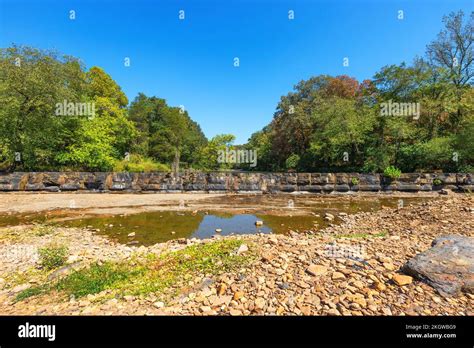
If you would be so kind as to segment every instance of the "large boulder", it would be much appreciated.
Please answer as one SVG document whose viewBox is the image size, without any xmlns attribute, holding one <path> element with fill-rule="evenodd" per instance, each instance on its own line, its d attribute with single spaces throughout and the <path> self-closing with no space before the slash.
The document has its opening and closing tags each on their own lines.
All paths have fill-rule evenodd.
<svg viewBox="0 0 474 348">
<path fill-rule="evenodd" d="M 448 235 L 437 238 L 433 242 L 431 248 L 417 255 L 408 261 L 403 267 L 404 272 L 426 282 L 432 286 L 442 295 L 457 295 L 462 291 L 474 293 L 474 237 L 470 237 L 457 235 Z"/>
</svg>

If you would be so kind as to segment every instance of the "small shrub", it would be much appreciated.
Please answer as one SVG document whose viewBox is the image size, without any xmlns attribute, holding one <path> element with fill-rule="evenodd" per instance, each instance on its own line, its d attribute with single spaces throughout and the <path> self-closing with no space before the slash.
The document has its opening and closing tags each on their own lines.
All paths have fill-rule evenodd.
<svg viewBox="0 0 474 348">
<path fill-rule="evenodd" d="M 54 233 L 54 227 L 40 224 L 41 225 L 36 225 L 33 230 L 33 233 L 38 236 L 42 236 L 49 235 Z"/>
<path fill-rule="evenodd" d="M 67 259 L 68 251 L 67 247 L 63 246 L 55 245 L 51 245 L 46 247 L 38 249 L 40 259 L 40 263 L 41 267 L 46 268 L 44 269 L 51 270 L 63 266 Z"/>
<path fill-rule="evenodd" d="M 124 160 L 116 162 L 113 169 L 116 172 L 166 172 L 170 171 L 170 167 L 164 164 L 156 162 L 149 158 L 145 158 L 139 155 L 131 154 L 129 160 Z"/>
<path fill-rule="evenodd" d="M 393 166 L 388 166 L 384 171 L 383 175 L 391 179 L 398 179 L 401 175 L 401 170 Z"/>
<path fill-rule="evenodd" d="M 351 182 L 353 186 L 355 186 L 359 184 L 359 179 L 355 177 L 352 177 Z"/>
<path fill-rule="evenodd" d="M 433 184 L 436 186 L 438 186 L 442 185 L 442 181 L 438 178 L 436 178 L 433 180 Z"/>
</svg>

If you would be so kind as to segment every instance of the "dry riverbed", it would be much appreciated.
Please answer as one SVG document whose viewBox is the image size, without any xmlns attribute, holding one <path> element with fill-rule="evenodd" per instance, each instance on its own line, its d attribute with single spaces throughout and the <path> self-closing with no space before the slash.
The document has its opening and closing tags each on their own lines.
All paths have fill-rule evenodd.
<svg viewBox="0 0 474 348">
<path fill-rule="evenodd" d="M 176 240 L 147 247 L 137 247 L 118 244 L 85 229 L 44 226 L 19 226 L 0 229 L 0 314 L 7 315 L 27 314 L 104 315 L 120 314 L 139 315 L 261 315 L 436 315 L 441 314 L 474 315 L 474 295 L 462 293 L 459 297 L 444 297 L 426 284 L 410 277 L 400 277 L 400 267 L 416 254 L 428 249 L 436 237 L 447 234 L 474 236 L 474 198 L 470 195 L 453 195 L 444 198 L 398 208 L 385 208 L 379 211 L 340 216 L 342 224 L 304 234 L 231 236 L 202 240 Z M 53 246 L 67 246 L 66 265 L 47 270 L 44 264 L 41 269 L 38 249 Z M 143 195 L 144 199 L 156 199 L 157 195 Z M 108 195 L 104 195 L 99 205 L 107 200 Z M 15 202 L 10 201 L 10 208 L 17 207 Z"/>
</svg>

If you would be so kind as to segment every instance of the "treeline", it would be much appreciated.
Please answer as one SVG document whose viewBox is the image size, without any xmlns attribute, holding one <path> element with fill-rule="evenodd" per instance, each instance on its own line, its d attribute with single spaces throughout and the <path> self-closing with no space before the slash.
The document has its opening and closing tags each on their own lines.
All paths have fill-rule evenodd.
<svg viewBox="0 0 474 348">
<path fill-rule="evenodd" d="M 76 58 L 28 47 L 12 47 L 0 50 L 0 170 L 7 171 L 19 170 L 30 171 L 61 170 L 98 171 L 168 171 L 183 168 L 218 169 L 222 166 L 215 160 L 217 149 L 226 147 L 235 138 L 230 135 L 218 136 L 208 141 L 197 123 L 193 121 L 185 110 L 167 105 L 166 100 L 155 97 L 148 97 L 140 93 L 130 105 L 119 85 L 101 68 L 93 67 L 86 71 L 82 63 Z"/>
<path fill-rule="evenodd" d="M 297 84 L 292 92 L 281 98 L 273 119 L 264 129 L 253 134 L 246 145 L 232 147 L 235 137 L 230 134 L 222 134 L 208 140 L 196 122 L 191 119 L 186 110 L 168 105 L 165 100 L 154 96 L 149 97 L 141 93 L 130 103 L 118 84 L 100 67 L 88 69 L 76 58 L 29 47 L 14 46 L 0 50 L 0 171 L 23 170 L 27 171 L 68 170 L 93 171 L 163 171 L 189 169 L 207 170 L 230 169 L 277 171 L 287 170 L 308 171 L 349 171 L 379 172 L 395 167 L 405 172 L 439 170 L 472 172 L 474 168 L 474 91 L 473 12 L 467 19 L 460 11 L 444 18 L 445 28 L 427 48 L 425 56 L 416 58 L 413 63 L 387 66 L 376 73 L 373 79 L 360 82 L 348 76 L 316 76 Z M 223 151 L 230 148 L 255 152 L 258 160 L 253 163 L 237 163 L 233 157 L 222 160 Z"/>
<path fill-rule="evenodd" d="M 349 171 L 380 172 L 393 165 L 405 172 L 438 170 L 451 171 L 474 171 L 474 101 L 473 78 L 474 74 L 473 31 L 474 12 L 464 21 L 463 12 L 451 14 L 444 18 L 445 28 L 427 48 L 425 57 L 417 57 L 411 65 L 402 64 L 383 67 L 371 80 L 360 82 L 348 76 L 333 77 L 324 75 L 313 77 L 296 85 L 294 91 L 282 97 L 271 123 L 262 130 L 253 134 L 246 146 L 258 150 L 258 170 L 277 171 L 291 169 L 302 171 Z"/>
</svg>

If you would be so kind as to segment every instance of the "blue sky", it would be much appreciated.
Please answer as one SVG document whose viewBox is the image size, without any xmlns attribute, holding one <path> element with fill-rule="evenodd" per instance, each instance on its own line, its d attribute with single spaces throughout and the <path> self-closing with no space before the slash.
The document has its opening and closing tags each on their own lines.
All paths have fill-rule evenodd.
<svg viewBox="0 0 474 348">
<path fill-rule="evenodd" d="M 304 0 L 186 0 L 176 1 L 46 0 L 38 1 L 0 0 L 0 47 L 7 47 L 13 43 L 57 50 L 62 53 L 79 57 L 87 67 L 102 66 L 123 89 L 130 101 L 140 92 L 165 98 L 170 105 L 183 105 L 193 119 L 199 123 L 208 138 L 223 132 L 237 135 L 237 143 L 244 143 L 253 132 L 259 130 L 271 120 L 280 96 L 287 94 L 298 81 L 320 74 L 340 75 L 346 74 L 361 80 L 369 78 L 384 65 L 410 62 L 417 55 L 423 55 L 426 44 L 433 40 L 442 27 L 442 16 L 454 10 L 462 9 L 467 13 L 473 10 L 472 1 L 456 0 L 360 0 L 332 1 Z M 69 10 L 76 11 L 76 20 L 69 20 Z M 131 67 L 124 67 L 125 56 L 130 58 Z M 349 57 L 349 67 L 343 67 L 343 57 Z M 185 11 L 185 20 L 178 19 L 180 9 Z M 404 20 L 397 19 L 399 9 L 404 11 Z M 294 10 L 294 20 L 287 19 L 289 10 Z M 234 57 L 240 58 L 240 67 L 234 67 Z"/>
</svg>

